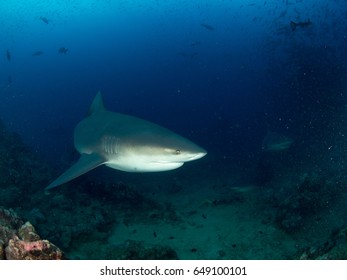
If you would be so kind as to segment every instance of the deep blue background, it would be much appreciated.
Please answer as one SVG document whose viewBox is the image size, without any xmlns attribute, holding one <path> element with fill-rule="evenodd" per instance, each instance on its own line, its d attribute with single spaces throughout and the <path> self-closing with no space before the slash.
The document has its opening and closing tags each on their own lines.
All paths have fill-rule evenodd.
<svg viewBox="0 0 347 280">
<path fill-rule="evenodd" d="M 283 90 L 283 81 L 294 72 L 292 55 L 299 46 L 314 47 L 332 52 L 341 66 L 345 66 L 346 24 L 347 11 L 345 1 L 290 0 L 276 1 L 239 0 L 225 1 L 220 0 L 116 1 L 87 0 L 67 1 L 10 0 L 0 2 L 0 49 L 4 55 L 0 57 L 0 116 L 9 128 L 19 133 L 27 143 L 48 160 L 59 162 L 63 154 L 73 149 L 72 135 L 74 127 L 87 111 L 94 96 L 99 89 L 102 93 L 107 108 L 147 119 L 169 128 L 191 139 L 206 148 L 210 155 L 220 158 L 228 158 L 236 151 L 258 149 L 267 128 L 290 131 L 290 123 L 283 124 L 277 112 L 273 111 Z M 293 33 L 290 28 L 289 21 L 305 21 L 309 18 L 314 23 L 308 28 L 299 28 Z M 58 53 L 58 49 L 63 46 L 69 49 L 66 55 Z M 42 56 L 31 56 L 35 51 L 44 51 Z M 11 61 L 6 60 L 7 48 L 11 54 Z M 46 17 L 50 22 L 46 25 L 39 17 Z M 292 103 L 294 119 L 296 105 Z M 201 24 L 212 26 L 212 31 Z"/>
</svg>

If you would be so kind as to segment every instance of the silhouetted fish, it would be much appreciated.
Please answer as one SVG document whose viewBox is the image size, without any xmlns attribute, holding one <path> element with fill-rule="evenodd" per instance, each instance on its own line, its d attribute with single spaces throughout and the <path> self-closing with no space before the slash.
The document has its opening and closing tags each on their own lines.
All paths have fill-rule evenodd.
<svg viewBox="0 0 347 280">
<path fill-rule="evenodd" d="M 40 17 L 39 19 L 45 23 L 45 24 L 49 24 L 49 20 L 45 17 Z"/>
<path fill-rule="evenodd" d="M 66 54 L 68 51 L 68 49 L 64 47 L 62 47 L 58 49 L 58 52 L 62 54 Z"/>
<path fill-rule="evenodd" d="M 211 31 L 214 31 L 216 29 L 210 25 L 202 23 L 201 26 Z"/>
</svg>

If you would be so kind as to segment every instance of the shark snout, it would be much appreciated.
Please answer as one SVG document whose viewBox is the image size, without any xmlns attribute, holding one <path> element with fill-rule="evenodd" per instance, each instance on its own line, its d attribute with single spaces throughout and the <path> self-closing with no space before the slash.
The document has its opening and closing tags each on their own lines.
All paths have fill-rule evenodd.
<svg viewBox="0 0 347 280">
<path fill-rule="evenodd" d="M 191 160 L 196 160 L 201 158 L 205 156 L 207 154 L 206 150 L 205 152 L 200 152 L 192 156 L 190 160 L 193 161 Z"/>
<path fill-rule="evenodd" d="M 200 148 L 195 151 L 191 152 L 190 151 L 190 155 L 187 160 L 187 161 L 191 161 L 199 159 L 203 157 L 207 154 L 207 151 L 202 148 L 198 147 Z"/>
</svg>

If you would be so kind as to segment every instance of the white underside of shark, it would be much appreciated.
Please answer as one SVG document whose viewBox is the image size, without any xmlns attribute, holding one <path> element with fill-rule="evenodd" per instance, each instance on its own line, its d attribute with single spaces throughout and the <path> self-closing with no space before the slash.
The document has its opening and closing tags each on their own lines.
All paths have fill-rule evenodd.
<svg viewBox="0 0 347 280">
<path fill-rule="evenodd" d="M 80 159 L 66 171 L 49 185 L 46 189 L 51 189 L 67 182 L 103 164 L 114 169 L 130 172 L 150 172 L 165 171 L 175 169 L 181 166 L 186 162 L 198 159 L 206 155 L 207 151 L 185 138 L 161 126 L 142 119 L 127 115 L 112 112 L 105 109 L 100 92 L 99 92 L 93 100 L 88 116 L 81 121 L 76 127 L 74 133 L 74 144 L 76 149 L 81 155 Z"/>
</svg>

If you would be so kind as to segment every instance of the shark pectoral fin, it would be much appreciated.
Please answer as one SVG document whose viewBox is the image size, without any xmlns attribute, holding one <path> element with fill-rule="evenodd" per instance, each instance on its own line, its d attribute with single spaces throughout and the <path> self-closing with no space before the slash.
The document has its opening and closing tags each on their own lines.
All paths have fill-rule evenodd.
<svg viewBox="0 0 347 280">
<path fill-rule="evenodd" d="M 67 182 L 93 169 L 106 162 L 105 161 L 101 156 L 100 156 L 96 154 L 82 154 L 79 160 L 61 175 L 55 180 L 47 187 L 46 186 L 45 190 L 48 190 L 58 186 Z"/>
</svg>

